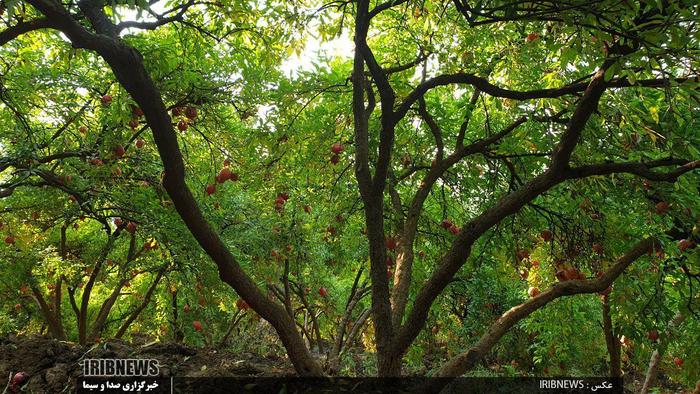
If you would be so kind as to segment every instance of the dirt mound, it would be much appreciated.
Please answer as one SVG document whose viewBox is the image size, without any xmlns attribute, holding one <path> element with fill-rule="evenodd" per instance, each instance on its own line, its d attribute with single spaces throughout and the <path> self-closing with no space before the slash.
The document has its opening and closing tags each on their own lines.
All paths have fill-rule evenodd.
<svg viewBox="0 0 700 394">
<path fill-rule="evenodd" d="M 118 358 L 125 359 L 133 358 L 158 360 L 162 377 L 178 376 L 183 377 L 219 377 L 232 376 L 251 377 L 284 376 L 293 375 L 294 371 L 286 359 L 273 356 L 264 357 L 247 353 L 233 353 L 226 350 L 206 349 L 198 349 L 175 343 L 132 344 L 117 340 L 111 340 L 91 346 L 83 346 L 70 342 L 63 342 L 48 338 L 36 336 L 32 337 L 18 337 L 0 338 L 0 379 L 7 379 L 12 374 L 22 370 L 30 376 L 24 391 L 42 393 L 55 392 L 73 392 L 75 385 L 75 379 L 83 375 L 80 362 L 84 359 Z M 4 388 L 6 380 L 0 386 Z"/>
</svg>

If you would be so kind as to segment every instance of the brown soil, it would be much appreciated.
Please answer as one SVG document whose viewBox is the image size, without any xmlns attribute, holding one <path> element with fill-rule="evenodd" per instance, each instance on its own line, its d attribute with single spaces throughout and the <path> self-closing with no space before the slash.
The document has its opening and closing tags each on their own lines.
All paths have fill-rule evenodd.
<svg viewBox="0 0 700 394">
<path fill-rule="evenodd" d="M 244 352 L 236 352 L 203 348 L 195 348 L 175 343 L 129 343 L 118 340 L 110 340 L 90 346 L 81 346 L 75 343 L 58 341 L 49 338 L 36 336 L 13 336 L 6 338 L 0 338 L 0 394 L 4 390 L 11 376 L 20 371 L 27 373 L 29 378 L 22 392 L 27 393 L 66 393 L 75 392 L 76 378 L 82 375 L 80 361 L 84 359 L 119 358 L 158 359 L 161 377 L 270 377 L 295 376 L 294 371 L 290 363 L 284 358 L 272 354 L 265 356 Z M 644 377 L 641 371 L 627 371 L 625 378 L 625 393 L 639 392 Z M 684 392 L 682 387 L 661 374 L 658 378 L 656 388 L 661 393 L 679 393 Z"/>
<path fill-rule="evenodd" d="M 23 390 L 32 393 L 48 393 L 73 392 L 76 378 L 83 374 L 79 362 L 84 359 L 115 358 L 129 358 L 158 359 L 161 376 L 200 377 L 218 377 L 229 376 L 256 377 L 293 375 L 294 371 L 286 360 L 273 356 L 265 357 L 248 353 L 233 353 L 225 350 L 199 349 L 175 343 L 131 344 L 117 340 L 111 340 L 91 346 L 84 347 L 71 342 L 63 342 L 43 337 L 20 337 L 0 338 L 0 393 L 5 388 L 10 376 L 21 370 L 30 376 Z"/>
</svg>

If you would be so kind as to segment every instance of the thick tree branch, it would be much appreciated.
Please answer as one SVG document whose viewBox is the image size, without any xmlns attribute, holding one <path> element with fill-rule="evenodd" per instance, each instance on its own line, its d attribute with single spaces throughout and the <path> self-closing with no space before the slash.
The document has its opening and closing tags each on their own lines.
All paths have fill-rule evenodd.
<svg viewBox="0 0 700 394">
<path fill-rule="evenodd" d="M 578 294 L 601 292 L 612 284 L 614 280 L 622 274 L 625 269 L 637 259 L 651 250 L 659 249 L 661 245 L 659 241 L 652 238 L 648 238 L 637 243 L 606 272 L 600 278 L 587 280 L 575 280 L 556 283 L 536 297 L 531 298 L 525 302 L 507 311 L 493 324 L 489 328 L 479 341 L 466 352 L 459 355 L 448 362 L 434 375 L 437 377 L 453 377 L 460 376 L 474 366 L 513 325 L 557 298 Z"/>
<path fill-rule="evenodd" d="M 56 27 L 64 33 L 74 46 L 94 50 L 109 64 L 117 79 L 142 110 L 151 129 L 165 170 L 163 185 L 170 196 L 178 213 L 196 240 L 217 265 L 221 279 L 232 287 L 255 311 L 275 328 L 287 350 L 291 360 L 300 375 L 323 375 L 322 369 L 306 348 L 296 328 L 295 322 L 288 317 L 282 306 L 268 299 L 253 280 L 247 275 L 218 235 L 208 223 L 191 191 L 185 182 L 185 168 L 176 133 L 173 129 L 170 117 L 157 87 L 145 68 L 141 53 L 118 38 L 114 25 L 105 21 L 104 13 L 92 6 L 81 1 L 81 7 L 97 32 L 102 34 L 94 34 L 76 21 L 60 4 L 47 0 L 27 0 L 37 9 L 54 22 Z"/>
<path fill-rule="evenodd" d="M 88 342 L 94 341 L 100 334 L 103 330 L 106 324 L 110 312 L 121 294 L 121 291 L 129 280 L 123 277 L 112 290 L 109 296 L 102 303 L 91 329 L 91 333 L 87 338 Z M 79 315 L 79 311 L 75 308 L 76 315 Z"/>
<path fill-rule="evenodd" d="M 183 21 L 184 14 L 195 2 L 195 0 L 189 0 L 186 4 L 179 6 L 179 10 L 176 14 L 169 16 L 156 15 L 156 21 L 147 22 L 127 21 L 122 22 L 116 25 L 117 32 L 120 32 L 125 29 L 132 28 L 147 30 L 154 30 L 163 25 L 170 23 Z"/>
<path fill-rule="evenodd" d="M 29 21 L 23 22 L 8 28 L 0 32 L 0 46 L 4 45 L 23 34 L 33 31 L 42 29 L 52 27 L 51 21 L 47 18 L 40 18 Z"/>
<path fill-rule="evenodd" d="M 395 6 L 408 2 L 408 0 L 390 0 L 378 5 L 372 9 L 369 13 L 369 19 L 371 19 L 378 15 L 378 14 Z"/>
<path fill-rule="evenodd" d="M 602 83 L 605 67 L 603 67 L 591 81 L 576 109 L 553 155 L 550 167 L 545 172 L 534 178 L 522 187 L 501 198 L 497 203 L 469 222 L 465 224 L 448 252 L 444 255 L 435 271 L 417 295 L 412 309 L 404 324 L 398 331 L 392 344 L 396 353 L 403 354 L 419 333 L 426 321 L 430 307 L 469 257 L 473 243 L 487 231 L 506 217 L 510 216 L 543 193 L 565 180 L 564 173 L 569 158 L 588 119 L 594 111 L 605 87 Z"/>
<path fill-rule="evenodd" d="M 486 79 L 472 74 L 462 73 L 442 75 L 429 79 L 419 85 L 405 98 L 396 111 L 397 120 L 402 118 L 416 101 L 431 89 L 452 84 L 468 84 L 494 97 L 508 98 L 518 100 L 523 100 L 545 98 L 556 98 L 583 92 L 588 87 L 588 83 L 584 82 L 573 83 L 562 87 L 524 91 L 512 90 L 500 87 L 491 83 Z M 640 80 L 632 84 L 625 77 L 605 83 L 607 88 L 618 88 L 638 86 L 651 88 L 668 86 L 671 80 L 667 78 Z M 690 80 L 698 80 L 697 76 L 686 78 L 674 78 L 673 82 L 680 83 Z"/>
<path fill-rule="evenodd" d="M 389 81 L 386 73 L 378 63 L 373 54 L 366 41 L 366 31 L 361 40 L 356 40 L 356 50 L 360 52 L 364 61 L 368 67 L 378 90 L 381 106 L 381 126 L 379 140 L 378 158 L 375 164 L 375 172 L 372 182 L 372 193 L 376 196 L 383 193 L 390 162 L 391 152 L 394 141 L 394 134 L 395 120 L 393 107 L 396 99 L 395 93 Z M 368 28 L 368 20 L 366 25 L 361 25 Z"/>
<path fill-rule="evenodd" d="M 642 162 L 614 163 L 604 163 L 587 165 L 571 168 L 566 170 L 566 176 L 572 179 L 600 175 L 607 175 L 615 173 L 627 173 L 639 176 L 654 181 L 673 182 L 680 176 L 684 174 L 700 167 L 700 160 L 692 161 L 670 159 L 646 163 Z M 663 173 L 654 171 L 651 169 L 663 166 L 670 166 L 677 165 L 680 166 L 671 171 Z"/>
<path fill-rule="evenodd" d="M 157 286 L 163 277 L 167 269 L 167 265 L 158 270 L 157 274 L 147 291 L 142 302 L 129 316 L 124 322 L 119 329 L 115 335 L 115 338 L 120 338 L 124 335 L 131 324 L 137 319 L 140 314 L 148 305 Z"/>
<path fill-rule="evenodd" d="M 372 177 L 369 165 L 369 126 L 368 124 L 369 118 L 368 114 L 370 109 L 365 107 L 365 94 L 366 86 L 369 84 L 365 77 L 363 56 L 360 50 L 355 51 L 353 74 L 352 76 L 353 90 L 354 137 L 355 147 L 355 175 L 358 181 L 358 187 L 363 198 L 369 198 L 371 189 Z M 357 41 L 361 40 L 362 34 L 366 34 L 366 29 L 359 18 L 355 28 L 355 47 L 359 45 Z M 358 12 L 358 19 L 361 11 L 367 11 L 361 3 Z M 368 105 L 373 109 L 374 105 L 373 95 Z"/>
<path fill-rule="evenodd" d="M 418 109 L 418 113 L 423 120 L 427 125 L 433 136 L 435 140 L 437 151 L 437 160 L 442 160 L 443 158 L 444 144 L 440 127 L 432 116 L 427 110 L 425 100 L 421 97 L 418 101 L 419 106 Z"/>
<path fill-rule="evenodd" d="M 396 271 L 394 277 L 394 287 L 392 293 L 392 300 L 393 324 L 398 327 L 404 316 L 412 275 L 412 265 L 414 257 L 413 246 L 423 205 L 435 183 L 450 168 L 465 157 L 478 153 L 485 153 L 490 146 L 497 143 L 512 132 L 526 121 L 526 117 L 521 117 L 499 132 L 485 139 L 480 139 L 464 147 L 458 143 L 456 151 L 442 161 L 441 156 L 430 169 L 423 179 L 421 186 L 414 196 L 412 200 L 402 227 L 402 234 L 397 248 Z M 431 116 L 426 112 L 423 116 Z M 436 124 L 430 127 L 438 128 Z M 434 132 L 440 134 L 437 128 Z"/>
<path fill-rule="evenodd" d="M 367 308 L 362 311 L 355 322 L 352 326 L 349 332 L 341 350 L 340 354 L 343 354 L 350 346 L 356 337 L 362 327 L 369 317 L 371 312 L 371 308 Z"/>
<path fill-rule="evenodd" d="M 118 38 L 119 30 L 112 22 L 103 11 L 104 4 L 103 1 L 87 0 L 79 0 L 77 4 L 80 9 L 90 22 L 90 23 L 97 33 L 114 38 Z"/>
<path fill-rule="evenodd" d="M 393 333 L 389 286 L 389 281 L 386 274 L 387 269 L 384 227 L 383 197 L 389 168 L 394 137 L 394 127 L 393 106 L 395 99 L 394 92 L 383 69 L 378 65 L 366 41 L 370 23 L 369 10 L 369 0 L 360 0 L 356 2 L 355 33 L 355 53 L 353 75 L 353 104 L 356 152 L 356 175 L 364 207 L 370 253 L 370 264 L 372 311 L 380 375 L 395 375 L 401 360 L 394 358 L 389 360 L 385 359 Z M 375 173 L 373 178 L 369 169 L 369 149 L 368 118 L 365 113 L 364 98 L 365 85 L 364 64 L 368 66 L 379 91 L 382 114 L 378 157 L 375 163 Z"/>
<path fill-rule="evenodd" d="M 568 165 L 569 161 L 589 118 L 597 108 L 598 103 L 605 89 L 604 76 L 606 70 L 611 66 L 613 62 L 606 60 L 605 64 L 595 74 L 587 88 L 584 95 L 574 111 L 565 131 L 561 137 L 559 143 L 555 149 L 551 159 L 550 170 L 558 173 L 564 170 Z"/>
</svg>

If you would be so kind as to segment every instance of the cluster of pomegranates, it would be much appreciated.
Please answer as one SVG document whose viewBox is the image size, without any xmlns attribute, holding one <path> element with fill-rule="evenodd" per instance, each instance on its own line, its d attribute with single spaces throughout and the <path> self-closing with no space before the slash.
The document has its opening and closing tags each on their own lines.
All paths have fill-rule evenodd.
<svg viewBox="0 0 700 394">
<path fill-rule="evenodd" d="M 460 233 L 460 229 L 458 226 L 448 219 L 444 219 L 441 223 L 441 227 L 454 235 L 456 235 Z"/>
<path fill-rule="evenodd" d="M 177 129 L 182 132 L 186 131 L 189 127 L 189 124 L 197 118 L 198 114 L 198 110 L 194 107 L 190 106 L 184 107 L 179 106 L 172 109 L 172 115 L 174 120 L 178 120 L 177 125 Z"/>
<path fill-rule="evenodd" d="M 215 177 L 215 182 L 207 185 L 204 189 L 208 197 L 216 193 L 216 184 L 222 184 L 228 181 L 236 182 L 240 179 L 238 174 L 234 172 L 230 169 L 231 162 L 229 159 L 225 159 L 223 165 L 223 167 Z"/>
<path fill-rule="evenodd" d="M 330 161 L 334 165 L 339 163 L 340 159 L 340 155 L 344 150 L 344 146 L 339 142 L 335 142 L 337 143 L 332 144 L 330 149 L 332 154 Z"/>
<path fill-rule="evenodd" d="M 392 236 L 385 237 L 385 246 L 387 250 L 387 255 L 385 261 L 387 268 L 387 278 L 391 278 L 393 275 L 393 269 L 395 265 L 395 261 L 392 255 L 395 251 L 398 245 L 397 239 Z"/>
<path fill-rule="evenodd" d="M 286 203 L 289 198 L 289 194 L 285 192 L 281 192 L 280 194 L 279 192 L 274 202 L 274 206 L 277 211 L 281 211 L 283 210 Z"/>
<path fill-rule="evenodd" d="M 124 228 L 128 232 L 132 234 L 136 232 L 137 228 L 137 224 L 131 221 L 129 221 Z M 124 219 L 118 217 L 113 220 L 114 225 L 118 228 L 122 227 L 124 223 Z"/>
</svg>

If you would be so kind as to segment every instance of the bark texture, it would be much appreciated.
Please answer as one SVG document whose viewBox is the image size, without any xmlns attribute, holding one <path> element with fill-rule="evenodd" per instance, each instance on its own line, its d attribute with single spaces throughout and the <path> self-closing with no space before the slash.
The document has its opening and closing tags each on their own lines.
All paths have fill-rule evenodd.
<svg viewBox="0 0 700 394">
<path fill-rule="evenodd" d="M 535 311 L 556 299 L 565 296 L 579 294 L 600 292 L 612 284 L 615 279 L 620 276 L 625 269 L 637 259 L 661 244 L 657 240 L 650 238 L 641 241 L 634 246 L 623 256 L 600 278 L 587 280 L 575 280 L 556 283 L 540 294 L 517 306 L 512 308 L 503 314 L 468 351 L 457 356 L 444 365 L 434 376 L 439 377 L 457 377 L 474 367 L 479 360 L 483 357 L 512 326 Z"/>
<path fill-rule="evenodd" d="M 217 265 L 220 278 L 229 285 L 262 317 L 274 327 L 284 345 L 297 372 L 301 375 L 321 376 L 323 372 L 319 364 L 310 354 L 296 328 L 295 322 L 288 316 L 283 306 L 269 299 L 243 270 L 218 235 L 211 227 L 201 211 L 197 202 L 185 181 L 185 167 L 175 131 L 159 90 L 145 68 L 141 54 L 119 38 L 117 28 L 103 12 L 101 2 L 82 1 L 78 3 L 81 11 L 87 18 L 94 31 L 89 30 L 81 24 L 60 4 L 47 0 L 29 0 L 32 5 L 51 21 L 52 27 L 64 33 L 74 46 L 94 51 L 107 62 L 120 83 L 143 111 L 156 143 L 164 168 L 163 186 L 171 198 L 178 213 L 198 243 Z"/>
<path fill-rule="evenodd" d="M 674 332 L 681 324 L 685 319 L 685 315 L 679 312 L 678 312 L 668 325 L 663 333 L 658 345 L 651 355 L 644 382 L 640 394 L 647 394 L 653 385 L 657 375 L 660 362 L 669 344 L 673 338 Z"/>
<path fill-rule="evenodd" d="M 601 297 L 602 303 L 603 329 L 606 345 L 610 359 L 609 362 L 609 373 L 611 377 L 622 377 L 621 362 L 621 345 L 619 339 L 615 333 L 610 310 L 609 297 L 606 295 Z"/>
</svg>

